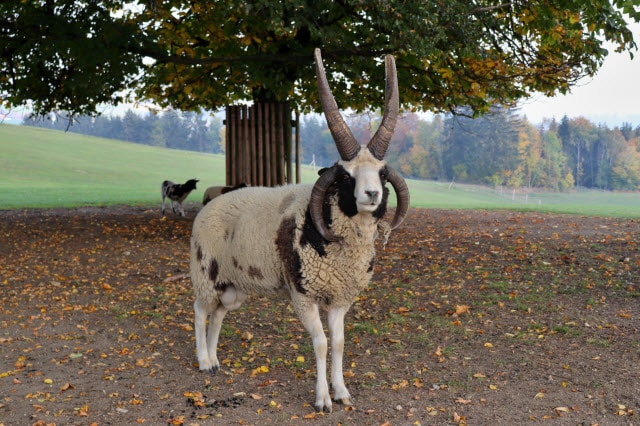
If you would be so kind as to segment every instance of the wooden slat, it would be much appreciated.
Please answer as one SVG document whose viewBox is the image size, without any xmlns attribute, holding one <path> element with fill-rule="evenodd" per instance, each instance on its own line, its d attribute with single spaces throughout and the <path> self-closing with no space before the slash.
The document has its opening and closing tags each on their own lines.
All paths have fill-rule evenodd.
<svg viewBox="0 0 640 426">
<path fill-rule="evenodd" d="M 243 131 L 242 147 L 241 166 L 240 168 L 241 172 L 240 177 L 237 183 L 246 182 L 251 181 L 250 162 L 250 142 L 249 127 L 248 106 L 243 104 L 242 109 L 242 125 Z"/>
<path fill-rule="evenodd" d="M 296 168 L 295 166 L 296 174 L 296 183 L 300 183 L 301 181 L 300 155 L 301 151 L 300 133 L 299 128 L 300 123 L 299 116 L 299 111 L 296 111 L 295 120 L 295 160 Z"/>
<path fill-rule="evenodd" d="M 264 173 L 265 163 L 265 148 L 263 128 L 264 117 L 264 113 L 262 104 L 255 105 L 257 113 L 256 115 L 257 141 L 257 167 L 258 165 L 257 173 L 257 177 L 256 184 L 262 186 L 266 184 Z"/>
</svg>

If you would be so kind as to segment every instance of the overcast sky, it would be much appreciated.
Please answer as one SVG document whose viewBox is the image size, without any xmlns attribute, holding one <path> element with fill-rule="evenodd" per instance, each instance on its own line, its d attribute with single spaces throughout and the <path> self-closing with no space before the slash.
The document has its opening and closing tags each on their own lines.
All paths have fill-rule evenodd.
<svg viewBox="0 0 640 426">
<path fill-rule="evenodd" d="M 583 116 L 596 123 L 606 123 L 611 126 L 617 126 L 624 122 L 629 122 L 635 127 L 640 125 L 640 51 L 634 51 L 634 60 L 630 59 L 629 53 L 616 53 L 611 50 L 599 72 L 592 78 L 585 78 L 572 88 L 571 94 L 549 98 L 540 95 L 521 103 L 521 113 L 527 116 L 530 122 L 537 123 L 544 118 L 550 118 L 555 117 L 558 121 L 565 115 L 572 117 Z M 640 45 L 640 24 L 632 26 L 635 41 Z"/>
</svg>

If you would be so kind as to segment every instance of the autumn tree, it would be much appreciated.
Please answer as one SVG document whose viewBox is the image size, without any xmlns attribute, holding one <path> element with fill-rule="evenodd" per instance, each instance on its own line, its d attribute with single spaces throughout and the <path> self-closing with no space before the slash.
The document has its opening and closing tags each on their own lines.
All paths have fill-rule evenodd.
<svg viewBox="0 0 640 426">
<path fill-rule="evenodd" d="M 540 163 L 538 185 L 541 187 L 556 190 L 564 191 L 572 188 L 574 183 L 573 176 L 567 163 L 567 159 L 563 152 L 561 139 L 558 136 L 558 126 L 554 119 L 546 130 L 541 130 L 543 145 Z M 570 178 L 568 183 L 567 179 L 568 175 Z"/>
<path fill-rule="evenodd" d="M 443 168 L 447 179 L 470 182 L 481 182 L 495 185 L 508 184 L 513 185 L 514 173 L 520 163 L 518 142 L 523 123 L 512 111 L 504 108 L 494 108 L 492 112 L 479 119 L 450 115 L 445 121 L 442 146 Z"/>
<path fill-rule="evenodd" d="M 29 105 L 37 115 L 60 110 L 72 115 L 97 113 L 101 103 L 117 104 L 133 97 L 178 110 L 216 109 L 240 101 L 290 103 L 292 108 L 305 112 L 319 109 L 312 55 L 314 47 L 322 48 L 339 106 L 359 111 L 378 107 L 383 103 L 384 73 L 379 59 L 389 52 L 396 57 L 402 107 L 414 110 L 478 114 L 486 112 L 494 104 L 511 105 L 537 91 L 549 95 L 567 92 L 582 76 L 595 74 L 607 54 L 604 43 L 611 42 L 617 51 L 632 51 L 637 48 L 624 17 L 640 22 L 640 11 L 632 0 L 606 0 L 559 2 L 551 0 L 515 1 L 486 0 L 482 1 L 455 0 L 446 2 L 391 0 L 379 2 L 356 0 L 221 1 L 167 0 L 105 0 L 84 2 L 73 0 L 6 0 L 0 3 L 0 106 Z"/>
<path fill-rule="evenodd" d="M 509 104 L 536 91 L 547 94 L 564 93 L 582 76 L 594 74 L 607 54 L 602 43 L 611 42 L 618 51 L 637 48 L 624 16 L 640 21 L 640 12 L 632 2 L 621 0 L 558 3 L 550 0 L 520 2 L 485 1 L 413 2 L 390 0 L 386 2 L 305 0 L 251 2 L 236 0 L 213 2 L 174 0 L 151 0 L 78 2 L 74 0 L 4 0 L 0 5 L 0 93 L 5 107 L 30 103 L 36 113 L 63 110 L 72 113 L 95 112 L 99 102 L 120 103 L 127 93 L 178 109 L 214 109 L 241 100 L 262 99 L 291 102 L 303 111 L 318 110 L 312 55 L 313 48 L 320 46 L 329 65 L 339 105 L 361 111 L 382 104 L 383 70 L 373 59 L 390 52 L 396 56 L 403 107 L 448 112 L 462 106 L 481 113 L 495 103 Z"/>
</svg>

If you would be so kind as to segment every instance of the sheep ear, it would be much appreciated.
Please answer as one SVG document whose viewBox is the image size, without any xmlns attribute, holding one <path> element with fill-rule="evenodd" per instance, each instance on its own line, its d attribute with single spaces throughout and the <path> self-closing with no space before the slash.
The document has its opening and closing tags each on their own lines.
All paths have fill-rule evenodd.
<svg viewBox="0 0 640 426">
<path fill-rule="evenodd" d="M 386 55 L 385 60 L 386 80 L 384 113 L 383 118 L 379 127 L 375 134 L 367 146 L 373 156 L 379 160 L 383 159 L 394 132 L 399 112 L 399 99 L 397 73 L 394 59 L 392 55 Z"/>
<path fill-rule="evenodd" d="M 318 87 L 320 100 L 328 126 L 340 155 L 342 160 L 349 161 L 355 157 L 361 148 L 353 134 L 341 115 L 336 102 L 329 87 L 324 68 L 319 47 L 314 50 Z"/>
</svg>

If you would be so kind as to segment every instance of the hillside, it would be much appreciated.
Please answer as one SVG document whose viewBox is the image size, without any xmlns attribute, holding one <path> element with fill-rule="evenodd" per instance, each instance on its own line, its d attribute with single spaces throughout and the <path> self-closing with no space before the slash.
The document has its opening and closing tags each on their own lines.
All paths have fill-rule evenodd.
<svg viewBox="0 0 640 426">
<path fill-rule="evenodd" d="M 148 206 L 158 206 L 160 202 L 160 183 L 166 179 L 181 182 L 195 177 L 201 181 L 197 190 L 191 194 L 187 201 L 195 204 L 199 203 L 206 186 L 223 184 L 225 173 L 224 156 L 161 148 L 32 127 L 2 124 L 0 130 L 0 209 L 94 206 L 121 204 Z M 636 193 L 618 193 L 602 191 L 583 191 L 568 193 L 537 192 L 430 181 L 407 180 L 411 190 L 411 203 L 412 207 L 459 209 L 492 209 L 501 208 L 626 217 L 640 217 L 640 196 Z M 302 182 L 313 182 L 317 173 L 311 167 L 302 167 Z"/>
<path fill-rule="evenodd" d="M 52 130 L 10 125 L 0 125 L 0 208 L 76 206 L 82 205 L 137 204 L 157 204 L 160 198 L 160 185 L 163 180 L 183 181 L 192 178 L 200 179 L 202 188 L 192 193 L 190 200 L 199 200 L 206 186 L 224 183 L 224 157 L 219 155 L 209 155 L 185 151 L 170 150 Z"/>
</svg>

